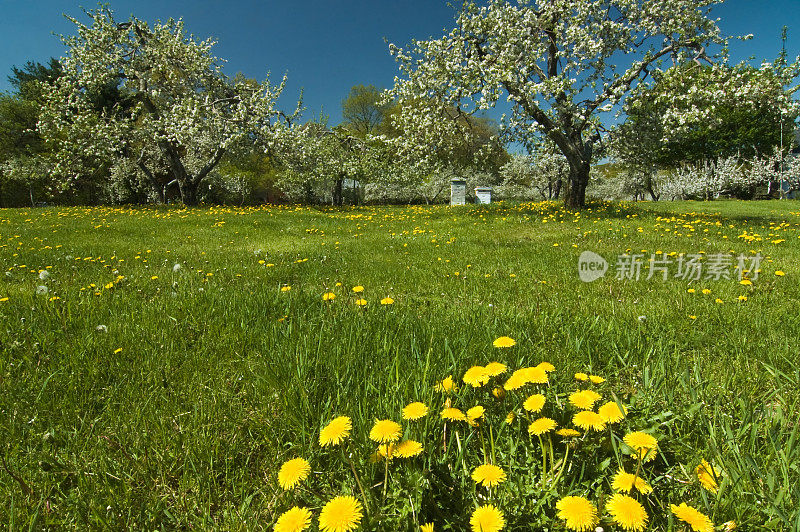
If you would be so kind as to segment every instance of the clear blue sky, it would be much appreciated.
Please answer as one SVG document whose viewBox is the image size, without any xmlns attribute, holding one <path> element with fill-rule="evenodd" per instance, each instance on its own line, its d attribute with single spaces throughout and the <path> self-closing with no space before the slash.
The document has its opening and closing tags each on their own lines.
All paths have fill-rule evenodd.
<svg viewBox="0 0 800 532">
<path fill-rule="evenodd" d="M 414 38 L 421 39 L 441 35 L 444 29 L 452 27 L 454 11 L 442 0 L 347 0 L 335 2 L 326 0 L 232 0 L 228 2 L 204 0 L 117 0 L 110 3 L 118 19 L 125 20 L 131 13 L 150 22 L 156 19 L 183 18 L 189 31 L 199 38 L 214 37 L 218 42 L 214 54 L 227 60 L 226 71 L 230 76 L 240 71 L 249 77 L 263 79 L 269 70 L 276 80 L 284 73 L 289 74 L 289 83 L 283 99 L 283 107 L 290 108 L 301 87 L 305 89 L 306 118 L 317 116 L 322 107 L 334 124 L 340 122 L 340 103 L 354 84 L 373 84 L 380 87 L 390 87 L 398 70 L 384 40 L 404 45 Z M 0 0 L 0 91 L 11 89 L 6 78 L 13 64 L 19 66 L 30 60 L 44 62 L 51 56 L 60 57 L 65 51 L 55 33 L 72 33 L 74 26 L 61 15 L 66 12 L 86 22 L 80 6 L 91 8 L 97 5 L 88 0 Z M 783 25 L 790 27 L 787 50 L 791 59 L 800 54 L 800 0 L 729 0 L 715 11 L 726 34 L 755 34 L 755 40 L 732 45 L 733 59 L 737 61 L 754 56 L 756 62 L 774 58 L 780 49 L 780 32 Z"/>
</svg>

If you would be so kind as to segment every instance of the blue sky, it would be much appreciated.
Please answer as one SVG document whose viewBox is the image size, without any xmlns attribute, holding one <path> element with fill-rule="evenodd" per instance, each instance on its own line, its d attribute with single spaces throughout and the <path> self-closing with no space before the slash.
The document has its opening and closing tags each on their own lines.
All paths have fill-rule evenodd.
<svg viewBox="0 0 800 532">
<path fill-rule="evenodd" d="M 144 20 L 183 18 L 189 31 L 199 38 L 214 37 L 218 42 L 214 54 L 227 60 L 226 71 L 230 76 L 241 70 L 246 76 L 263 79 L 269 70 L 276 81 L 285 72 L 290 79 L 283 100 L 283 107 L 291 108 L 302 86 L 305 91 L 306 118 L 317 116 L 322 108 L 334 124 L 340 121 L 340 102 L 354 84 L 373 84 L 380 87 L 390 87 L 398 70 L 384 40 L 404 45 L 414 38 L 421 39 L 441 35 L 443 30 L 452 26 L 453 10 L 442 0 L 346 0 L 337 2 L 318 0 L 292 1 L 264 0 L 219 1 L 199 0 L 158 1 L 154 0 L 117 0 L 110 3 L 119 20 L 132 13 Z M 27 60 L 46 61 L 50 56 L 62 56 L 65 50 L 54 33 L 71 33 L 74 26 L 61 15 L 66 13 L 86 21 L 79 6 L 91 8 L 97 5 L 87 0 L 0 0 L 0 91 L 11 89 L 6 78 L 13 64 L 21 67 Z M 800 6 L 798 0 L 729 0 L 714 10 L 724 32 L 730 34 L 755 34 L 753 41 L 733 43 L 732 56 L 736 61 L 754 57 L 756 62 L 774 58 L 780 49 L 780 32 L 783 25 L 789 26 L 788 53 L 793 58 L 800 54 Z"/>
</svg>

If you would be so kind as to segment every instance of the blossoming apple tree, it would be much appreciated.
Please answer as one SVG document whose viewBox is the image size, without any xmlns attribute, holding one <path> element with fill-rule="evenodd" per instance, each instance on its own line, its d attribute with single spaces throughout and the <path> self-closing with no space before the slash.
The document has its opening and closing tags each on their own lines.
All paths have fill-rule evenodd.
<svg viewBox="0 0 800 532">
<path fill-rule="evenodd" d="M 70 18 L 77 28 L 77 35 L 61 37 L 69 51 L 62 61 L 64 73 L 54 84 L 40 118 L 39 129 L 46 139 L 59 147 L 56 169 L 64 189 L 86 169 L 86 164 L 95 165 L 100 161 L 118 162 L 122 159 L 134 164 L 156 191 L 175 182 L 185 205 L 198 203 L 198 187 L 228 153 L 258 145 L 265 150 L 272 148 L 286 132 L 287 126 L 299 114 L 300 102 L 293 114 L 285 115 L 275 105 L 285 86 L 285 77 L 279 85 L 272 85 L 268 79 L 261 83 L 238 76 L 232 79 L 222 73 L 222 61 L 211 54 L 213 40 L 198 41 L 186 33 L 182 20 L 151 24 L 133 17 L 122 23 L 117 22 L 108 6 L 86 12 L 91 18 L 90 26 Z M 87 95 L 105 86 L 117 87 L 128 105 L 115 105 L 101 109 L 94 109 Z"/>
<path fill-rule="evenodd" d="M 524 143 L 542 135 L 553 141 L 570 164 L 565 203 L 570 208 L 582 208 L 592 160 L 605 133 L 599 116 L 612 110 L 648 73 L 670 59 L 678 64 L 705 54 L 705 46 L 725 41 L 708 10 L 721 0 L 490 0 L 486 3 L 466 2 L 458 13 L 456 27 L 441 38 L 415 42 L 408 50 L 389 45 L 402 70 L 392 91 L 400 103 L 414 102 L 418 105 L 402 105 L 401 119 L 404 130 L 416 133 L 408 136 L 410 142 L 432 147 L 456 127 L 443 110 L 453 107 L 466 114 L 495 106 L 504 97 L 512 108 L 504 126 L 511 138 Z"/>
</svg>

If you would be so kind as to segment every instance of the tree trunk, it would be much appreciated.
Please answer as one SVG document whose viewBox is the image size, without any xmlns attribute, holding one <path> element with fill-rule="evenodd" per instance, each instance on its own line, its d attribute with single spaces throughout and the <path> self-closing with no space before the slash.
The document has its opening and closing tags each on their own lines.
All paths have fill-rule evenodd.
<svg viewBox="0 0 800 532">
<path fill-rule="evenodd" d="M 562 184 L 562 180 L 560 177 L 555 183 L 554 191 L 551 199 L 555 199 L 555 200 L 559 199 L 560 193 L 561 195 Z"/>
<path fill-rule="evenodd" d="M 336 180 L 332 194 L 332 201 L 333 205 L 337 206 L 341 206 L 343 203 L 343 183 L 344 179 L 340 176 Z"/>
<path fill-rule="evenodd" d="M 178 184 L 182 202 L 187 206 L 194 206 L 198 204 L 198 185 L 190 180 L 179 180 Z"/>
<path fill-rule="evenodd" d="M 589 179 L 590 164 L 582 162 L 578 165 L 570 165 L 570 172 L 568 180 L 568 186 L 565 192 L 564 201 L 566 208 L 570 210 L 581 210 L 585 205 L 585 194 Z"/>
</svg>

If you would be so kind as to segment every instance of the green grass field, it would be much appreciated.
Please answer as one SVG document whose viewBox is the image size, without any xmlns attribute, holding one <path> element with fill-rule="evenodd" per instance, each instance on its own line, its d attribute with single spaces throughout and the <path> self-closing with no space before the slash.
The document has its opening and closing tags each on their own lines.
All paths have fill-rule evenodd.
<svg viewBox="0 0 800 532">
<path fill-rule="evenodd" d="M 585 495 L 598 503 L 612 491 L 602 475 L 615 472 L 619 455 L 619 434 L 642 429 L 659 437 L 659 456 L 646 471 L 655 493 L 641 499 L 651 518 L 647 530 L 685 530 L 668 507 L 685 501 L 712 518 L 716 526 L 733 519 L 741 530 L 800 530 L 800 382 L 798 336 L 800 332 L 800 201 L 746 202 L 599 204 L 577 215 L 555 204 L 497 204 L 482 207 L 234 208 L 62 208 L 0 210 L 0 414 L 0 520 L 9 530 L 74 529 L 148 530 L 175 529 L 271 530 L 279 514 L 301 502 L 316 514 L 328 498 L 343 492 L 371 505 L 362 525 L 364 530 L 418 530 L 421 523 L 434 522 L 437 530 L 467 530 L 471 510 L 489 500 L 504 511 L 508 530 L 565 530 L 553 507 L 558 496 Z M 491 444 L 492 458 L 507 465 L 508 481 L 487 499 L 468 475 L 489 445 L 482 431 L 442 432 L 437 415 L 443 399 L 432 385 L 450 374 L 462 385 L 455 399 L 470 407 L 473 390 L 459 381 L 468 367 L 496 360 L 515 368 L 547 361 L 556 367 L 547 396 L 561 402 L 575 389 L 574 372 L 598 373 L 630 412 L 619 430 L 578 444 L 560 484 L 538 486 L 539 442 L 519 448 Z M 400 419 L 400 408 L 416 399 L 431 405 L 431 415 L 419 435 L 450 450 L 430 445 L 406 470 L 393 461 L 386 495 L 387 464 L 371 464 L 368 432 L 375 419 Z M 614 278 L 617 256 L 626 252 L 643 254 L 734 254 L 729 279 L 691 281 L 672 277 L 647 279 L 646 262 L 640 280 Z M 368 493 L 362 497 L 343 455 L 318 447 L 319 429 L 338 414 L 352 417 L 352 456 Z M 312 460 L 312 479 L 301 489 L 284 493 L 275 479 L 282 462 L 299 455 Z M 582 250 L 596 251 L 611 263 L 607 276 L 589 284 L 579 281 L 577 261 Z M 717 495 L 700 488 L 691 470 L 704 458 L 723 470 Z M 735 256 L 762 254 L 761 270 L 749 286 L 739 283 Z M 499 351 L 491 344 L 500 335 L 516 339 L 516 347 Z M 487 403 L 487 423 L 513 408 Z M 490 436 L 517 438 L 511 427 Z M 603 517 L 605 530 L 622 530 Z M 570 418 L 552 411 L 561 426 Z"/>
</svg>

